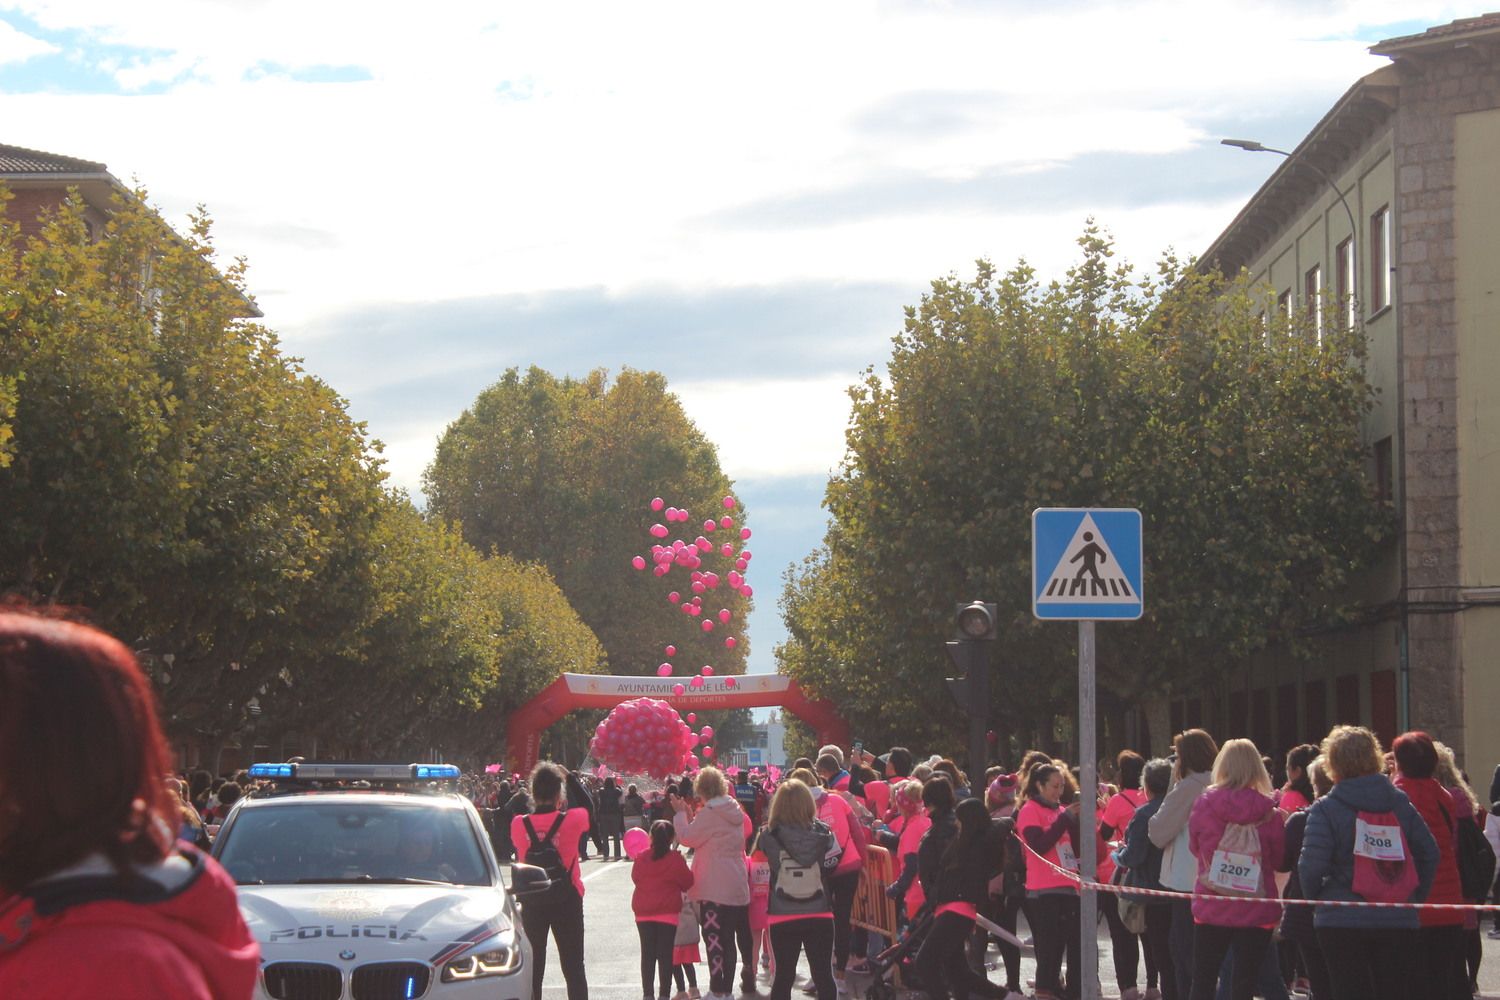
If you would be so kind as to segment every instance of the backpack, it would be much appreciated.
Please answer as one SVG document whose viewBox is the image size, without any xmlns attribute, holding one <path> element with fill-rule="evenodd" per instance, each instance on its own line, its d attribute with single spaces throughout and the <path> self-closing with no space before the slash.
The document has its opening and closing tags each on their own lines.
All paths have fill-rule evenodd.
<svg viewBox="0 0 1500 1000">
<path fill-rule="evenodd" d="M 780 899 L 804 904 L 824 897 L 823 877 L 818 863 L 807 865 L 798 861 L 778 841 L 773 839 L 776 850 L 774 893 Z"/>
<path fill-rule="evenodd" d="M 1397 817 L 1391 812 L 1358 811 L 1354 826 L 1352 891 L 1366 902 L 1397 903 L 1407 902 L 1419 881 L 1406 838 Z"/>
<path fill-rule="evenodd" d="M 1485 900 L 1495 880 L 1497 862 L 1494 851 L 1476 822 L 1454 821 L 1440 804 L 1445 819 L 1455 830 L 1454 841 L 1455 855 L 1460 878 L 1462 896 L 1469 900 Z"/>
<path fill-rule="evenodd" d="M 526 816 L 523 821 L 527 831 L 530 844 L 525 856 L 526 863 L 545 869 L 554 889 L 564 884 L 571 887 L 571 872 L 564 864 L 553 839 L 563 822 L 565 816 L 564 812 L 559 812 L 545 835 L 539 839 L 534 826 L 532 816 Z"/>
<path fill-rule="evenodd" d="M 1210 860 L 1207 870 L 1200 874 L 1198 882 L 1207 891 L 1218 895 L 1235 896 L 1261 896 L 1262 867 L 1263 863 L 1261 845 L 1258 827 L 1267 821 L 1275 810 L 1274 806 L 1269 812 L 1254 824 L 1227 823 Z"/>
</svg>

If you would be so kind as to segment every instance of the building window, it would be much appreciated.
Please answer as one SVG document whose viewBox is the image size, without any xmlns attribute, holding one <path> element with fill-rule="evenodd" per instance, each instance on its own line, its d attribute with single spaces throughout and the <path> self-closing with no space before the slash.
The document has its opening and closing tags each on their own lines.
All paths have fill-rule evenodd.
<svg viewBox="0 0 1500 1000">
<path fill-rule="evenodd" d="M 1354 247 L 1354 240 L 1352 236 L 1338 244 L 1335 254 L 1336 261 L 1335 292 L 1337 301 L 1344 312 L 1347 326 L 1352 329 L 1357 321 L 1356 313 L 1354 279 L 1355 274 Z"/>
<path fill-rule="evenodd" d="M 1370 309 L 1372 314 L 1379 312 L 1391 304 L 1390 251 L 1391 245 L 1390 220 L 1389 206 L 1383 206 L 1371 216 L 1369 234 L 1370 250 Z"/>
<path fill-rule="evenodd" d="M 1391 436 L 1386 436 L 1373 445 L 1374 482 L 1377 499 L 1388 503 L 1393 500 L 1393 463 L 1392 440 Z"/>
<path fill-rule="evenodd" d="M 1323 339 L 1322 278 L 1320 265 L 1315 265 L 1304 275 L 1304 308 L 1315 334 L 1316 341 L 1320 346 Z"/>
<path fill-rule="evenodd" d="M 1279 326 L 1283 333 L 1290 328 L 1293 306 L 1293 291 L 1289 288 L 1278 295 L 1276 313 Z M 1268 327 L 1268 343 L 1270 338 L 1270 331 Z"/>
</svg>

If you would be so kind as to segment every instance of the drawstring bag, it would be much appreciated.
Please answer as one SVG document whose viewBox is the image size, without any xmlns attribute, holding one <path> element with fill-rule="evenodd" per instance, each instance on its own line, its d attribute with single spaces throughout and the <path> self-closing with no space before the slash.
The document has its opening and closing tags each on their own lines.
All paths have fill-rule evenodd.
<svg viewBox="0 0 1500 1000">
<path fill-rule="evenodd" d="M 1263 862 L 1258 827 L 1268 821 L 1275 811 L 1274 807 L 1255 824 L 1227 823 L 1206 870 L 1199 875 L 1198 885 L 1207 892 L 1219 895 L 1252 897 L 1261 895 L 1262 868 Z"/>
</svg>

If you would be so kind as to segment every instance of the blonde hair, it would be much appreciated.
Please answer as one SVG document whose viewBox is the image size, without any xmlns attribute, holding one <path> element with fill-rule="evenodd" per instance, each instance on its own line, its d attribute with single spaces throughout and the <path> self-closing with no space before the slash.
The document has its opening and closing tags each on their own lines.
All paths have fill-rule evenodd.
<svg viewBox="0 0 1500 1000">
<path fill-rule="evenodd" d="M 817 775 L 811 770 L 807 768 L 796 768 L 787 776 L 802 783 L 810 789 L 813 787 L 820 787 L 821 783 Z"/>
<path fill-rule="evenodd" d="M 788 778 L 779 784 L 770 803 L 767 826 L 773 828 L 783 826 L 810 827 L 816 817 L 816 808 L 810 788 L 802 781 L 796 778 Z"/>
<path fill-rule="evenodd" d="M 1475 814 L 1480 815 L 1485 811 L 1480 808 L 1477 798 L 1456 764 L 1455 756 L 1451 748 L 1439 741 L 1434 741 L 1434 746 L 1438 754 L 1438 764 L 1434 776 L 1445 788 L 1457 790 L 1467 797 Z"/>
<path fill-rule="evenodd" d="M 1225 741 L 1214 761 L 1212 771 L 1212 782 L 1215 787 L 1235 789 L 1240 788 L 1252 788 L 1266 795 L 1271 793 L 1271 781 L 1258 749 L 1251 740 L 1241 738 Z"/>
<path fill-rule="evenodd" d="M 1321 754 L 1332 778 L 1336 782 L 1372 774 L 1384 773 L 1385 761 L 1379 740 L 1372 731 L 1364 727 L 1348 725 L 1340 725 L 1334 727 L 1321 743 Z"/>
<path fill-rule="evenodd" d="M 1334 779 L 1329 769 L 1327 760 L 1321 754 L 1308 764 L 1307 771 L 1307 776 L 1314 789 L 1316 796 L 1321 797 L 1326 795 L 1333 789 Z"/>
<path fill-rule="evenodd" d="M 707 767 L 700 770 L 697 774 L 694 781 L 694 794 L 699 798 L 706 801 L 726 795 L 726 786 L 723 774 L 717 768 Z"/>
</svg>

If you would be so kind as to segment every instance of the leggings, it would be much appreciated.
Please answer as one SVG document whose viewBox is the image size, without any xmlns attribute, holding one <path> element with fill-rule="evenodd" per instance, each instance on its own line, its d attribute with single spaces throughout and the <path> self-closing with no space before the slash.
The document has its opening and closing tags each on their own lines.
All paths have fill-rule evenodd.
<svg viewBox="0 0 1500 1000">
<path fill-rule="evenodd" d="M 993 998 L 1006 997 L 1006 990 L 970 969 L 965 953 L 965 942 L 971 935 L 975 921 L 963 914 L 951 912 L 937 916 L 916 957 L 916 966 L 929 1000 L 948 1000 L 952 997 L 965 1000 L 970 993 Z"/>
<path fill-rule="evenodd" d="M 769 930 L 775 972 L 770 994 L 772 1000 L 790 1000 L 792 987 L 795 982 L 799 953 L 805 951 L 818 1000 L 836 1000 L 836 987 L 832 972 L 833 921 L 826 917 L 810 917 L 771 924 Z"/>
<path fill-rule="evenodd" d="M 638 921 L 637 926 L 640 943 L 640 963 L 643 997 L 652 996 L 652 982 L 654 978 L 658 980 L 657 996 L 664 998 L 669 997 L 672 978 L 672 954 L 676 932 L 676 923 Z"/>
<path fill-rule="evenodd" d="M 1197 923 L 1195 930 L 1191 1000 L 1214 1000 L 1226 954 L 1233 953 L 1230 1000 L 1251 1000 L 1270 944 L 1271 929 L 1255 927 L 1236 927 Z"/>
<path fill-rule="evenodd" d="M 731 995 L 736 967 L 736 935 L 740 924 L 748 924 L 748 906 L 726 904 L 703 900 L 700 904 L 700 921 L 705 952 L 705 960 L 709 969 L 710 991 L 720 995 Z"/>
<path fill-rule="evenodd" d="M 1020 897 L 990 895 L 981 911 L 987 918 L 1012 934 L 1016 933 L 1018 915 L 1021 911 L 1022 901 Z M 1020 993 L 1020 971 L 1021 953 L 1018 947 L 1003 940 L 998 940 L 997 945 L 1006 971 L 1006 986 L 1011 992 Z M 970 942 L 970 967 L 977 971 L 983 967 L 985 952 L 991 935 L 976 923 Z"/>
<path fill-rule="evenodd" d="M 851 923 L 853 903 L 859 887 L 861 872 L 857 870 L 841 875 L 830 876 L 827 880 L 831 895 L 834 920 L 833 933 L 834 965 L 840 976 L 844 972 L 850 955 Z"/>
<path fill-rule="evenodd" d="M 1174 963 L 1176 959 L 1171 950 L 1170 938 L 1173 919 L 1171 903 L 1154 903 L 1146 905 L 1146 920 L 1147 928 L 1145 939 L 1147 956 L 1153 956 L 1163 1000 L 1186 1000 L 1185 994 L 1180 993 Z"/>
<path fill-rule="evenodd" d="M 673 976 L 676 987 L 679 992 L 683 992 L 688 988 L 697 989 L 696 963 L 682 963 L 673 966 Z"/>
<path fill-rule="evenodd" d="M 1022 905 L 1034 938 L 1036 962 L 1036 989 L 1064 994 L 1061 973 L 1063 958 L 1067 957 L 1069 972 L 1075 976 L 1081 976 L 1080 959 L 1081 941 L 1079 931 L 1079 897 L 1070 891 L 1029 896 Z"/>
<path fill-rule="evenodd" d="M 1113 962 L 1118 988 L 1122 991 L 1136 988 L 1139 963 L 1139 943 L 1136 935 L 1127 930 L 1118 912 L 1118 895 L 1111 893 L 1100 893 L 1097 906 L 1104 916 L 1109 929 Z"/>
</svg>

